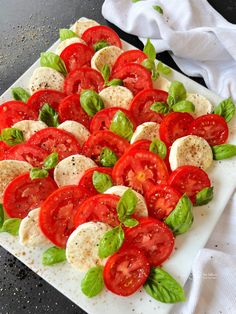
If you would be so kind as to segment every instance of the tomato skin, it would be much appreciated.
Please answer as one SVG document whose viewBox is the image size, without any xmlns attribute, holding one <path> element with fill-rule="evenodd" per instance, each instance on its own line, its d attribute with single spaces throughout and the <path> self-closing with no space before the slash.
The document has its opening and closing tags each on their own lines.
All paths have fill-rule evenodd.
<svg viewBox="0 0 236 314">
<path fill-rule="evenodd" d="M 136 63 L 141 64 L 143 60 L 147 59 L 147 56 L 143 51 L 135 49 L 136 50 L 131 50 L 125 51 L 118 57 L 115 63 L 112 68 L 112 74 L 113 74 L 120 69 L 125 65 L 128 63 Z"/>
<path fill-rule="evenodd" d="M 9 148 L 10 150 L 10 146 L 9 146 L 2 141 L 0 141 L 0 160 L 4 160 L 5 159 L 5 155 L 8 150 Z"/>
<path fill-rule="evenodd" d="M 209 144 L 211 146 L 223 144 L 227 141 L 229 132 L 227 123 L 226 122 L 224 118 L 219 115 L 215 114 L 208 114 L 199 117 L 196 119 L 191 123 L 189 132 L 194 135 L 201 137 L 203 137 Z"/>
<path fill-rule="evenodd" d="M 40 90 L 36 92 L 28 99 L 27 104 L 31 109 L 37 112 L 39 112 L 39 111 L 44 104 L 47 103 L 56 111 L 58 111 L 58 107 L 61 100 L 67 96 L 63 93 L 55 90 L 50 89 L 46 89 L 44 90 Z"/>
<path fill-rule="evenodd" d="M 45 199 L 53 192 L 57 189 L 57 186 L 53 179 L 49 177 L 31 180 L 28 172 L 19 176 L 12 180 L 6 188 L 3 195 L 3 205 L 5 210 L 9 217 L 22 218 L 26 217 L 30 210 L 34 209 L 40 206 Z"/>
<path fill-rule="evenodd" d="M 146 140 L 139 140 L 130 145 L 130 147 L 128 151 L 129 152 L 133 150 L 145 150 L 149 151 L 150 146 L 151 142 L 152 141 Z"/>
<path fill-rule="evenodd" d="M 104 281 L 107 289 L 116 294 L 122 296 L 128 296 L 132 294 L 142 287 L 146 280 L 149 274 L 150 270 L 150 266 L 147 259 L 141 250 L 132 247 L 128 247 L 122 249 L 116 253 L 109 257 L 104 268 L 103 277 L 104 275 Z"/>
</svg>

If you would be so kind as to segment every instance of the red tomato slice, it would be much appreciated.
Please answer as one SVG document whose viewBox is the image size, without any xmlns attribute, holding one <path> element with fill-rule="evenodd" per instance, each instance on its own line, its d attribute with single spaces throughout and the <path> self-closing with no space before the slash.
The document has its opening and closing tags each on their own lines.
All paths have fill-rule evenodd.
<svg viewBox="0 0 236 314">
<path fill-rule="evenodd" d="M 194 204 L 196 194 L 204 188 L 212 186 L 208 176 L 206 172 L 199 168 L 194 166 L 182 166 L 174 170 L 170 176 L 168 183 L 174 188 L 183 194 L 186 193 Z"/>
<path fill-rule="evenodd" d="M 189 113 L 177 112 L 172 112 L 165 117 L 162 122 L 161 122 L 159 131 L 161 140 L 164 141 L 167 146 L 171 146 L 175 140 L 181 137 L 185 136 L 189 134 L 189 128 L 194 119 L 193 118 Z"/>
<path fill-rule="evenodd" d="M 47 89 L 45 90 L 40 90 L 36 92 L 28 99 L 27 104 L 27 105 L 35 111 L 38 112 L 45 103 L 47 103 L 56 111 L 58 111 L 58 107 L 61 100 L 67 96 L 63 93 L 55 90 Z"/>
<path fill-rule="evenodd" d="M 141 64 L 143 60 L 147 59 L 147 55 L 143 52 L 140 50 L 134 49 L 136 50 L 131 50 L 123 52 L 117 59 L 115 63 L 112 68 L 112 72 L 113 74 L 120 69 L 125 65 L 128 63 L 134 63 Z"/>
<path fill-rule="evenodd" d="M 60 103 L 58 111 L 59 115 L 60 122 L 65 122 L 63 121 L 71 120 L 76 121 L 82 124 L 87 128 L 89 129 L 91 119 L 88 115 L 83 109 L 80 104 L 80 96 L 76 94 L 72 95 L 70 95 L 63 99 Z"/>
<path fill-rule="evenodd" d="M 99 92 L 103 89 L 104 84 L 104 80 L 99 72 L 93 69 L 85 67 L 82 68 L 73 70 L 66 77 L 64 83 L 64 90 L 67 95 L 76 94 L 76 93 L 80 94 L 82 90 L 89 89 Z"/>
<path fill-rule="evenodd" d="M 5 155 L 8 149 L 10 149 L 10 146 L 9 146 L 2 141 L 0 141 L 0 160 L 4 160 L 5 159 Z"/>
<path fill-rule="evenodd" d="M 127 88 L 131 90 L 131 92 L 135 95 L 137 94 L 144 89 L 152 88 L 152 85 L 151 72 L 146 69 L 146 68 L 139 64 L 131 63 L 127 63 L 127 64 L 117 71 L 111 76 L 111 79 L 115 79 L 114 78 L 123 80 L 123 85 Z"/>
<path fill-rule="evenodd" d="M 123 185 L 128 186 L 132 188 L 140 193 L 144 193 L 147 188 L 148 190 L 149 182 L 153 182 L 155 184 L 165 184 L 168 179 L 168 172 L 165 164 L 161 158 L 157 154 L 144 150 L 135 150 L 133 149 L 125 154 L 120 160 L 118 160 L 113 169 L 112 175 L 116 185 Z"/>
<path fill-rule="evenodd" d="M 164 91 L 155 89 L 145 89 L 140 92 L 136 95 L 131 103 L 130 110 L 135 118 L 138 122 L 140 124 L 151 121 L 160 123 L 163 119 L 163 115 L 154 111 L 150 109 L 151 105 L 155 102 L 167 102 L 168 93 Z"/>
<path fill-rule="evenodd" d="M 0 107 L 0 130 L 6 128 L 12 127 L 15 123 L 24 120 L 37 120 L 37 115 L 36 111 L 31 109 L 28 105 L 20 101 L 16 101 L 12 100 L 14 101 L 10 101 L 3 103 Z"/>
<path fill-rule="evenodd" d="M 93 45 L 100 41 L 106 41 L 109 45 L 116 46 L 120 48 L 122 48 L 122 44 L 120 39 L 116 32 L 114 30 L 107 26 L 94 26 L 89 28 L 82 34 L 82 38 L 87 44 L 87 45 L 93 48 Z"/>
<path fill-rule="evenodd" d="M 145 195 L 145 199 L 148 207 L 149 215 L 154 218 L 161 220 L 167 217 L 170 213 L 176 206 L 181 196 L 181 194 L 176 190 L 172 187 L 167 185 L 156 185 L 154 186 L 150 190 L 149 189 Z"/>
<path fill-rule="evenodd" d="M 73 135 L 63 130 L 51 127 L 40 130 L 32 135 L 28 141 L 28 144 L 35 145 L 44 150 L 48 153 L 48 155 L 54 152 L 58 152 L 59 156 L 60 161 L 61 160 L 69 156 L 74 154 L 78 154 L 81 152 L 81 148 L 78 141 L 77 140 Z"/>
<path fill-rule="evenodd" d="M 57 189 L 57 186 L 53 179 L 49 177 L 31 180 L 28 172 L 19 176 L 12 180 L 6 188 L 3 195 L 3 206 L 7 213 L 9 217 L 20 218 L 22 219 L 27 216 L 30 210 L 40 207 L 43 201 L 53 192 Z"/>
<path fill-rule="evenodd" d="M 68 238 L 75 228 L 74 222 L 74 218 L 77 211 L 79 205 L 81 205 L 83 201 L 89 197 L 90 195 L 89 191 L 81 187 L 71 185 L 60 188 L 49 196 L 43 203 L 41 207 L 39 218 L 39 222 L 41 230 L 49 240 L 57 246 L 61 247 L 65 247 Z"/>
<path fill-rule="evenodd" d="M 60 55 L 64 62 L 68 71 L 69 72 L 77 68 L 77 69 L 86 66 L 90 67 L 91 59 L 94 53 L 94 50 L 89 47 L 88 46 L 81 43 L 74 43 L 65 48 Z"/>
<path fill-rule="evenodd" d="M 208 114 L 199 117 L 191 123 L 189 132 L 200 137 L 203 137 L 211 146 L 218 145 L 222 144 L 226 142 L 228 138 L 228 132 L 229 134 L 228 126 L 224 118 L 219 115 L 215 114 Z"/>
<path fill-rule="evenodd" d="M 174 237 L 170 229 L 162 222 L 156 219 L 150 218 L 141 219 L 139 223 L 136 227 L 131 228 L 127 228 L 125 234 L 125 245 L 128 245 L 130 247 L 136 247 L 144 252 L 149 262 L 153 266 L 157 266 L 163 263 L 170 255 L 173 249 L 174 245 Z"/>
<path fill-rule="evenodd" d="M 123 249 L 111 256 L 106 263 L 103 274 L 105 283 L 107 289 L 114 293 L 118 295 L 124 296 L 128 296 L 132 294 L 142 287 L 146 280 L 148 276 L 150 271 L 150 267 L 148 261 L 143 252 L 133 247 L 128 247 L 130 248 Z"/>
<path fill-rule="evenodd" d="M 92 195 L 94 195 L 98 194 L 98 193 L 93 184 L 92 179 L 94 171 L 97 171 L 101 173 L 107 174 L 111 176 L 112 174 L 112 168 L 100 167 L 94 167 L 85 171 L 84 175 L 81 178 L 79 182 L 79 186 L 81 186 L 88 189 Z"/>
<path fill-rule="evenodd" d="M 29 163 L 34 167 L 42 167 L 42 165 L 44 160 L 48 155 L 46 151 L 36 146 L 25 143 L 21 144 L 19 144 L 12 147 L 5 153 L 5 159 L 12 160 L 16 160 L 25 161 Z"/>
</svg>

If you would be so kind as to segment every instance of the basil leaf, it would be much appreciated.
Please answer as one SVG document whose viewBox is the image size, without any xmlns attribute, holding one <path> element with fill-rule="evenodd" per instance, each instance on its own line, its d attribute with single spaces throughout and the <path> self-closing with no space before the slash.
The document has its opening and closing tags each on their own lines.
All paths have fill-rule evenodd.
<svg viewBox="0 0 236 314">
<path fill-rule="evenodd" d="M 181 101 L 186 99 L 187 95 L 186 89 L 182 83 L 177 81 L 173 81 L 171 84 L 169 89 L 167 102 L 171 108 L 174 104 L 175 104 Z"/>
<path fill-rule="evenodd" d="M 144 0 L 132 0 L 133 3 L 139 2 Z"/>
<path fill-rule="evenodd" d="M 10 146 L 15 146 L 13 145 L 19 144 L 23 142 L 24 142 L 24 136 L 22 131 L 16 128 L 6 128 L 1 131 L 1 140 L 6 143 L 6 144 Z"/>
<path fill-rule="evenodd" d="M 60 36 L 60 40 L 63 41 L 70 38 L 78 37 L 78 35 L 76 33 L 69 29 L 60 29 L 59 32 Z"/>
<path fill-rule="evenodd" d="M 14 236 L 17 236 L 19 231 L 19 227 L 21 222 L 21 219 L 17 218 L 10 218 L 6 220 L 5 220 L 2 226 L 1 231 L 1 232 L 5 232 L 9 233 Z"/>
<path fill-rule="evenodd" d="M 113 117 L 113 118 L 110 125 L 110 130 L 115 133 L 124 138 L 128 140 L 130 140 L 133 134 L 133 124 L 125 114 L 123 111 L 119 110 L 118 110 Z"/>
<path fill-rule="evenodd" d="M 195 112 L 195 107 L 193 103 L 187 100 L 183 100 L 177 103 L 172 106 L 172 110 L 175 112 Z"/>
<path fill-rule="evenodd" d="M 153 67 L 155 67 L 155 64 L 153 60 L 148 59 L 144 59 L 141 63 L 147 70 L 152 71 Z"/>
<path fill-rule="evenodd" d="M 50 127 L 57 127 L 59 124 L 58 117 L 58 113 L 47 103 L 45 103 L 41 108 L 39 112 L 39 120 L 40 120 L 46 124 Z"/>
<path fill-rule="evenodd" d="M 230 158 L 236 156 L 236 145 L 230 144 L 222 144 L 220 145 L 212 146 L 213 158 L 215 160 L 221 160 Z"/>
<path fill-rule="evenodd" d="M 105 83 L 107 83 L 109 79 L 110 75 L 110 69 L 108 65 L 107 64 L 103 64 L 105 65 L 102 67 L 101 73 Z"/>
<path fill-rule="evenodd" d="M 55 167 L 57 164 L 59 160 L 59 157 L 57 152 L 55 152 L 53 153 L 48 156 L 47 157 L 44 161 L 44 162 L 43 166 L 45 170 L 49 170 L 55 168 Z"/>
<path fill-rule="evenodd" d="M 150 107 L 151 110 L 159 113 L 164 114 L 168 113 L 170 111 L 168 105 L 164 102 L 154 102 Z"/>
<path fill-rule="evenodd" d="M 118 159 L 116 155 L 113 151 L 106 147 L 102 149 L 100 156 L 100 162 L 102 166 L 107 167 L 113 167 L 117 161 Z"/>
<path fill-rule="evenodd" d="M 30 96 L 30 94 L 24 89 L 20 87 L 15 87 L 11 89 L 12 95 L 15 100 L 17 100 L 22 101 L 26 103 Z"/>
<path fill-rule="evenodd" d="M 43 67 L 48 67 L 53 69 L 61 73 L 65 76 L 66 76 L 68 72 L 67 71 L 64 61 L 60 58 L 60 56 L 52 52 L 43 52 L 45 53 L 41 53 L 40 60 L 40 65 Z"/>
<path fill-rule="evenodd" d="M 126 218 L 123 223 L 126 227 L 134 227 L 138 225 L 139 224 L 138 220 L 137 220 L 133 218 Z"/>
<path fill-rule="evenodd" d="M 123 243 L 124 239 L 124 232 L 121 226 L 118 226 L 108 231 L 104 234 L 99 243 L 98 252 L 99 257 L 101 258 L 105 258 L 111 255 L 117 251 L 119 250 Z"/>
<path fill-rule="evenodd" d="M 4 221 L 4 211 L 3 206 L 4 205 L 0 204 L 0 228 L 2 228 Z"/>
<path fill-rule="evenodd" d="M 99 41 L 93 45 L 93 47 L 95 51 L 96 52 L 103 48 L 107 47 L 108 45 L 109 47 L 109 43 L 105 40 L 101 40 L 103 41 Z"/>
<path fill-rule="evenodd" d="M 213 198 L 213 187 L 206 187 L 196 194 L 196 199 L 195 204 L 198 206 L 205 205 L 209 203 Z"/>
<path fill-rule="evenodd" d="M 188 231 L 190 228 L 193 222 L 192 204 L 190 200 L 187 195 L 184 194 L 180 199 L 177 204 L 175 208 L 169 215 L 165 220 L 165 222 L 170 228 L 173 232 L 175 236 L 178 235 L 182 234 Z"/>
<path fill-rule="evenodd" d="M 150 38 L 148 38 L 143 50 L 143 52 L 147 55 L 149 60 L 154 61 L 156 58 L 156 53 L 155 48 L 152 43 L 151 44 Z"/>
<path fill-rule="evenodd" d="M 156 139 L 153 139 L 151 144 L 150 145 L 150 146 L 149 150 L 154 153 L 157 154 L 163 159 L 166 157 L 167 152 L 167 148 L 165 144 L 165 143 L 160 140 L 155 138 Z"/>
<path fill-rule="evenodd" d="M 122 86 L 123 84 L 123 80 L 119 79 L 113 79 L 105 84 L 107 85 L 105 86 Z"/>
<path fill-rule="evenodd" d="M 118 218 L 120 222 L 124 222 L 127 216 L 129 216 L 133 214 L 136 208 L 137 203 L 138 201 L 137 197 L 134 192 L 130 189 L 127 189 L 123 194 L 119 201 L 117 205 L 117 208 Z"/>
<path fill-rule="evenodd" d="M 35 168 L 31 168 L 30 173 L 30 179 L 33 180 L 35 179 L 48 177 L 48 171 L 45 169 Z"/>
<path fill-rule="evenodd" d="M 153 9 L 160 13 L 162 16 L 163 14 L 164 13 L 162 8 L 161 7 L 157 5 L 153 5 Z"/>
<path fill-rule="evenodd" d="M 159 61 L 157 65 L 157 71 L 165 75 L 168 75 L 172 73 L 172 69 L 165 65 L 160 61 Z"/>
<path fill-rule="evenodd" d="M 51 247 L 44 252 L 42 256 L 42 264 L 46 266 L 49 266 L 66 261 L 66 258 L 65 249 L 54 246 L 52 247 Z"/>
<path fill-rule="evenodd" d="M 151 269 L 150 273 L 146 282 L 144 285 L 144 288 L 147 293 L 155 299 L 161 302 L 166 303 L 174 303 L 178 302 L 185 301 L 185 294 L 184 290 L 176 280 L 168 273 L 159 267 L 156 267 Z"/>
<path fill-rule="evenodd" d="M 225 122 L 229 122 L 231 120 L 235 113 L 235 105 L 231 97 L 228 98 L 224 100 L 215 108 L 214 113 L 219 115 L 223 117 L 227 121 Z"/>
<path fill-rule="evenodd" d="M 103 267 L 99 266 L 97 266 L 89 269 L 84 277 L 81 282 L 81 289 L 84 294 L 88 297 L 90 298 L 95 296 L 99 294 L 103 289 L 104 288 L 103 271 Z"/>
<path fill-rule="evenodd" d="M 105 192 L 108 188 L 112 187 L 112 180 L 110 175 L 96 171 L 93 172 L 92 181 L 94 186 L 96 190 L 100 193 L 101 193 Z"/>
<path fill-rule="evenodd" d="M 103 109 L 104 109 L 104 104 L 101 98 L 95 91 L 91 90 L 85 90 L 81 93 L 80 97 L 80 101 L 81 105 L 84 110 L 89 116 L 93 116 L 99 111 Z"/>
</svg>

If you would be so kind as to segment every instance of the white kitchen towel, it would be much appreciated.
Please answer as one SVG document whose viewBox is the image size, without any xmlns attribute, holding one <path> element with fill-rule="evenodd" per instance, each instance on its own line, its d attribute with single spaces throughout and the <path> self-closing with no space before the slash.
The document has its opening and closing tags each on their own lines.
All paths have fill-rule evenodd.
<svg viewBox="0 0 236 314">
<path fill-rule="evenodd" d="M 155 47 L 157 52 L 168 50 L 175 61 L 184 73 L 191 76 L 202 76 L 208 88 L 225 98 L 231 96 L 236 102 L 236 25 L 228 22 L 205 0 L 173 0 L 169 1 L 163 0 L 144 0 L 136 2 L 129 0 L 105 0 L 102 9 L 102 13 L 105 18 L 116 25 L 124 31 L 138 36 L 141 41 L 145 43 L 147 38 L 150 38 Z M 165 13 L 162 15 L 153 8 L 154 5 L 159 5 Z"/>
</svg>

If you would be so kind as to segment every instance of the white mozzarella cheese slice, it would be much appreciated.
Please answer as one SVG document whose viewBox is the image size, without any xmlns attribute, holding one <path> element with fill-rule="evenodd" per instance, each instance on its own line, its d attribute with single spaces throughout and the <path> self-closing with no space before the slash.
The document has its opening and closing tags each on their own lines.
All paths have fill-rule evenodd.
<svg viewBox="0 0 236 314">
<path fill-rule="evenodd" d="M 169 80 L 164 77 L 160 75 L 154 82 L 153 80 L 153 88 L 166 91 L 167 93 L 169 90 L 169 86 L 170 88 L 171 82 Z"/>
<path fill-rule="evenodd" d="M 111 70 L 116 60 L 123 52 L 119 47 L 113 46 L 110 46 L 103 48 L 96 52 L 92 58 L 91 61 L 91 67 L 96 70 L 101 72 L 102 69 L 105 64 L 107 64 Z"/>
<path fill-rule="evenodd" d="M 16 128 L 22 131 L 24 136 L 24 140 L 27 141 L 32 135 L 38 131 L 48 127 L 45 123 L 41 121 L 27 120 L 23 120 L 16 123 L 11 127 Z"/>
<path fill-rule="evenodd" d="M 91 19 L 85 19 L 80 18 L 71 28 L 80 38 L 86 30 L 91 27 L 101 25 L 95 21 Z"/>
<path fill-rule="evenodd" d="M 116 107 L 120 107 L 125 109 L 129 109 L 130 108 L 130 104 L 133 98 L 133 95 L 131 91 L 125 87 L 121 86 L 111 86 L 102 90 L 99 94 L 101 97 L 104 103 L 105 108 Z"/>
<path fill-rule="evenodd" d="M 159 140 L 159 129 L 160 125 L 158 123 L 154 122 L 146 122 L 144 123 L 143 123 L 138 126 L 133 134 L 133 135 L 130 142 L 131 144 L 139 140 L 148 140 L 152 141 L 154 138 L 158 138 Z"/>
<path fill-rule="evenodd" d="M 86 43 L 81 38 L 75 37 L 71 37 L 73 38 L 69 38 L 64 40 L 60 42 L 56 50 L 56 54 L 60 55 L 64 49 L 72 44 L 77 43 L 81 43 L 86 45 Z"/>
<path fill-rule="evenodd" d="M 73 121 L 67 120 L 59 125 L 58 128 L 66 131 L 74 135 L 80 144 L 82 146 L 86 140 L 87 140 L 90 135 L 90 133 L 87 128 L 80 123 Z"/>
<path fill-rule="evenodd" d="M 195 108 L 195 112 L 191 114 L 195 117 L 199 117 L 199 116 L 211 113 L 213 110 L 213 106 L 209 100 L 205 97 L 199 94 L 189 93 L 191 94 L 188 94 L 186 99 L 190 101 L 194 104 Z"/>
</svg>

